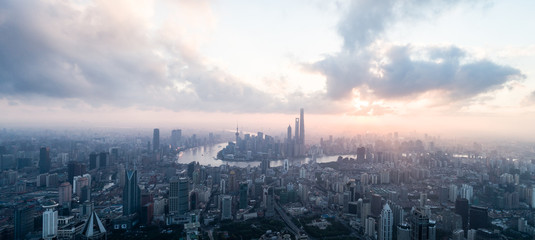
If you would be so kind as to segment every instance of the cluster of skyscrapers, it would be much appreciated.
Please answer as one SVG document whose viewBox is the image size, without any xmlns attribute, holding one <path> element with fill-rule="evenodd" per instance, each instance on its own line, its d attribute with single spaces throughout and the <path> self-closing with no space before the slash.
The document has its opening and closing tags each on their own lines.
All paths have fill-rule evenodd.
<svg viewBox="0 0 535 240">
<path fill-rule="evenodd" d="M 295 125 L 294 129 L 295 133 L 294 137 L 292 139 L 292 130 L 291 125 L 288 126 L 287 131 L 287 135 L 285 143 L 286 143 L 286 156 L 291 157 L 298 157 L 306 155 L 305 140 L 305 135 L 304 114 L 304 110 L 302 107 L 300 110 L 300 117 L 295 119 Z"/>
</svg>

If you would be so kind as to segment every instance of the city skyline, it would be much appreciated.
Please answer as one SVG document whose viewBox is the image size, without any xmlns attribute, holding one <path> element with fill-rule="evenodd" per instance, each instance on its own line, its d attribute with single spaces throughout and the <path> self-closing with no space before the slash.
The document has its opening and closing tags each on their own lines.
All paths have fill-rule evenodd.
<svg viewBox="0 0 535 240">
<path fill-rule="evenodd" d="M 528 139 L 535 133 L 535 129 L 529 127 L 535 118 L 535 82 L 532 75 L 535 59 L 535 35 L 527 30 L 534 17 L 530 13 L 535 7 L 531 1 L 433 1 L 425 2 L 369 1 L 224 3 L 215 1 L 146 1 L 126 2 L 86 1 L 64 2 L 58 1 L 36 2 L 5 1 L 0 4 L 0 106 L 3 110 L 0 125 L 7 128 L 42 127 L 190 128 L 213 129 L 231 129 L 237 120 L 246 131 L 268 131 L 284 133 L 296 109 L 307 109 L 307 136 L 344 133 L 349 135 L 368 132 L 418 132 L 438 135 Z"/>
</svg>

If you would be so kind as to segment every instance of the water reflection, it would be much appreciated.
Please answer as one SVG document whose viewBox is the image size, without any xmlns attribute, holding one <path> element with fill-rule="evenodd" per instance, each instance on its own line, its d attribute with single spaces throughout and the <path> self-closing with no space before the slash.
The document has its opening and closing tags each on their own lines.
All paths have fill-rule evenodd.
<svg viewBox="0 0 535 240">
<path fill-rule="evenodd" d="M 204 165 L 219 166 L 224 164 L 228 164 L 230 166 L 235 166 L 244 168 L 248 166 L 255 167 L 260 165 L 260 161 L 240 162 L 224 161 L 216 159 L 218 151 L 227 146 L 227 142 L 213 145 L 199 147 L 188 149 L 179 153 L 177 157 L 177 163 L 186 164 L 195 161 L 199 162 L 200 165 Z M 338 156 L 324 156 L 322 157 L 316 158 L 316 162 L 320 163 L 331 162 L 338 160 Z M 308 158 L 303 158 L 291 159 L 290 162 L 291 165 L 300 165 L 308 162 L 312 159 L 307 157 Z M 270 166 L 275 167 L 282 166 L 284 160 L 274 160 L 270 162 Z M 356 155 L 344 155 L 341 157 L 349 157 L 356 158 Z"/>
</svg>

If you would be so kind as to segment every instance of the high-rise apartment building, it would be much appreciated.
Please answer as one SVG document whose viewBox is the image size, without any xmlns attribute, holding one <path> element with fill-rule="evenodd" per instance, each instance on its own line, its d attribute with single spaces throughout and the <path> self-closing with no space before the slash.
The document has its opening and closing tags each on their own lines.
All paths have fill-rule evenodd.
<svg viewBox="0 0 535 240">
<path fill-rule="evenodd" d="M 72 200 L 72 186 L 69 182 L 65 182 L 61 184 L 58 189 L 58 195 L 59 205 L 65 206 L 66 205 L 70 205 L 70 204 Z"/>
<path fill-rule="evenodd" d="M 42 216 L 42 238 L 45 239 L 54 239 L 57 237 L 58 227 L 58 212 L 55 208 L 59 205 L 57 203 L 51 200 L 49 200 L 42 206 L 45 210 Z"/>
</svg>

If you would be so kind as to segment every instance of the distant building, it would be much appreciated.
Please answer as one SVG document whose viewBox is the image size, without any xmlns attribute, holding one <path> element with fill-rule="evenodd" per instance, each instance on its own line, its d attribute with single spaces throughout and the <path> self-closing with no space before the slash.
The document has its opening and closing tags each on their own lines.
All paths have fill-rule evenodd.
<svg viewBox="0 0 535 240">
<path fill-rule="evenodd" d="M 109 161 L 108 157 L 110 155 L 106 152 L 101 152 L 99 155 L 99 168 L 106 168 L 108 165 L 108 159 Z"/>
<path fill-rule="evenodd" d="M 160 138 L 159 129 L 157 128 L 156 127 L 153 131 L 153 152 L 158 152 L 160 147 Z"/>
<path fill-rule="evenodd" d="M 174 129 L 176 130 L 172 130 L 171 135 L 171 145 L 175 148 L 179 147 L 181 142 L 182 132 L 182 130 L 180 129 Z"/>
<path fill-rule="evenodd" d="M 100 163 L 98 159 L 98 154 L 95 152 L 91 152 L 89 156 L 89 170 L 98 169 L 100 167 Z"/>
<path fill-rule="evenodd" d="M 41 147 L 40 149 L 39 168 L 39 172 L 42 173 L 47 173 L 49 172 L 51 167 L 50 150 L 48 147 Z"/>
<path fill-rule="evenodd" d="M 74 161 L 70 161 L 67 166 L 68 176 L 68 181 L 72 184 L 73 184 L 73 180 L 75 176 L 79 176 L 85 174 L 86 166 L 83 164 L 79 162 Z"/>
<path fill-rule="evenodd" d="M 365 159 L 366 152 L 366 148 L 364 147 L 358 147 L 357 150 L 357 161 L 364 161 Z"/>
</svg>

